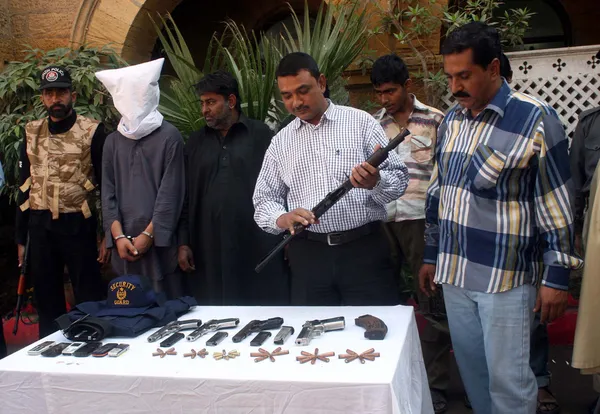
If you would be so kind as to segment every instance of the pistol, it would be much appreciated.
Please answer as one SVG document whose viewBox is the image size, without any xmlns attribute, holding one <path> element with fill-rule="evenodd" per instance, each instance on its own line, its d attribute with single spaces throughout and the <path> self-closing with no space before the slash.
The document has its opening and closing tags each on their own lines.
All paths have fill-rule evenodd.
<svg viewBox="0 0 600 414">
<path fill-rule="evenodd" d="M 383 340 L 388 332 L 388 329 L 385 323 L 380 319 L 371 315 L 367 314 L 359 317 L 354 320 L 356 325 L 365 329 L 364 337 L 371 340 Z"/>
<path fill-rule="evenodd" d="M 295 342 L 298 345 L 307 346 L 313 338 L 321 335 L 326 332 L 337 330 L 343 330 L 345 327 L 345 318 L 343 316 L 328 319 L 307 321 L 303 324 L 302 329 Z"/>
<path fill-rule="evenodd" d="M 198 319 L 193 319 L 191 320 L 173 321 L 168 323 L 157 331 L 152 334 L 147 338 L 148 342 L 154 342 L 172 334 L 184 330 L 191 329 L 195 329 L 202 325 L 202 321 Z"/>
<path fill-rule="evenodd" d="M 228 318 L 226 319 L 214 319 L 210 320 L 199 327 L 190 333 L 186 338 L 187 341 L 194 341 L 209 332 L 213 332 L 219 330 L 231 328 L 235 328 L 239 323 L 239 318 Z"/>
<path fill-rule="evenodd" d="M 242 341 L 250 335 L 257 332 L 265 330 L 278 329 L 281 327 L 284 322 L 283 318 L 277 317 L 266 320 L 253 320 L 250 322 L 232 338 L 233 343 L 238 343 Z"/>
</svg>

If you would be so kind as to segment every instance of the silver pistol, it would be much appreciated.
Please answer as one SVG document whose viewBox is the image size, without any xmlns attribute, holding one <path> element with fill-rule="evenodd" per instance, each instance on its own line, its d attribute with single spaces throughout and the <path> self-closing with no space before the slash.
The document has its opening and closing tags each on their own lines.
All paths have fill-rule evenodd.
<svg viewBox="0 0 600 414">
<path fill-rule="evenodd" d="M 172 334 L 183 330 L 194 329 L 198 328 L 202 325 L 202 321 L 198 319 L 193 319 L 191 320 L 173 321 L 168 323 L 157 331 L 152 334 L 147 338 L 148 342 L 154 342 Z"/>
<path fill-rule="evenodd" d="M 213 319 L 208 321 L 193 331 L 186 337 L 187 341 L 194 341 L 209 332 L 212 332 L 224 329 L 228 329 L 237 327 L 239 323 L 239 318 L 228 318 L 226 319 Z"/>
<path fill-rule="evenodd" d="M 307 321 L 303 324 L 302 329 L 295 342 L 296 345 L 307 346 L 313 338 L 320 336 L 325 332 L 337 330 L 343 330 L 345 327 L 345 318 L 343 316 L 328 319 Z"/>
</svg>

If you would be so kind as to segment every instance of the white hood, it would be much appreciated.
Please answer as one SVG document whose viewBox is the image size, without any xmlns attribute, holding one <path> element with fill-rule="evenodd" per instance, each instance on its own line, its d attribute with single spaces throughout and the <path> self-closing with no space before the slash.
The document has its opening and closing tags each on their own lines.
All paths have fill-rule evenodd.
<svg viewBox="0 0 600 414">
<path fill-rule="evenodd" d="M 150 134 L 162 124 L 163 118 L 158 109 L 160 94 L 158 82 L 165 58 L 161 58 L 149 62 L 132 66 L 116 69 L 100 71 L 95 73 L 96 77 L 102 82 L 112 97 L 115 106 L 122 117 L 117 128 L 121 134 L 130 139 L 138 140 Z"/>
</svg>

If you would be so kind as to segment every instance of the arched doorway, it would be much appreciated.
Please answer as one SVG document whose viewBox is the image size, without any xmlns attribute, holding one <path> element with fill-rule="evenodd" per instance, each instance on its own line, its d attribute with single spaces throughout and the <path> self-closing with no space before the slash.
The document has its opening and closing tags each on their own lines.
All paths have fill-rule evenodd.
<svg viewBox="0 0 600 414">
<path fill-rule="evenodd" d="M 205 2 L 185 0 L 92 0 L 82 2 L 72 31 L 71 44 L 77 46 L 82 44 L 97 45 L 110 45 L 119 52 L 124 59 L 130 63 L 137 63 L 149 60 L 152 56 L 157 54 L 157 36 L 149 16 L 160 14 L 171 13 L 189 45 L 198 63 L 203 62 L 205 51 L 212 34 L 222 28 L 222 22 L 229 18 L 244 26 L 249 30 L 266 30 L 289 16 L 289 2 L 296 11 L 300 11 L 304 8 L 305 0 L 224 0 L 220 2 L 212 2 L 208 8 Z M 308 0 L 309 8 L 316 11 L 323 0 Z"/>
</svg>

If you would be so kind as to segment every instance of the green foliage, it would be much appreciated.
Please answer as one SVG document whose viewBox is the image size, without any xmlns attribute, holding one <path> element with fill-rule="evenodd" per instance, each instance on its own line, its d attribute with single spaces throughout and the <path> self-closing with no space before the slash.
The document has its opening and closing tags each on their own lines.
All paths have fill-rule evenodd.
<svg viewBox="0 0 600 414">
<path fill-rule="evenodd" d="M 367 42 L 367 16 L 357 0 L 345 0 L 338 4 L 322 4 L 315 19 L 311 18 L 309 8 L 305 5 L 302 21 L 292 9 L 293 27 L 284 27 L 284 33 L 279 37 L 271 37 L 261 33 L 250 32 L 232 21 L 226 21 L 223 33 L 214 35 L 208 49 L 202 72 L 196 69 L 195 64 L 183 38 L 170 16 L 161 20 L 167 36 L 162 35 L 158 26 L 155 26 L 164 49 L 177 74 L 175 78 L 167 79 L 170 88 L 161 93 L 161 111 L 167 120 L 174 124 L 186 135 L 203 125 L 200 105 L 192 87 L 203 74 L 219 69 L 228 69 L 238 81 L 243 110 L 249 117 L 267 122 L 276 128 L 288 116 L 276 86 L 275 71 L 282 56 L 290 52 L 301 51 L 311 54 L 315 59 L 328 80 L 332 98 L 338 102 L 348 102 L 348 96 L 342 74 L 358 56 Z"/>
<path fill-rule="evenodd" d="M 270 120 L 278 122 L 283 111 L 277 110 L 274 98 L 275 90 L 275 72 L 281 57 L 281 53 L 270 38 L 261 34 L 257 37 L 253 30 L 249 35 L 243 26 L 238 26 L 234 21 L 228 20 L 226 24 L 225 32 L 221 38 L 213 37 L 212 44 L 214 55 L 208 55 L 208 59 L 205 65 L 205 71 L 211 72 L 224 66 L 231 72 L 238 82 L 240 96 L 242 103 L 242 109 L 249 118 L 266 121 Z M 226 46 L 224 39 L 230 39 Z"/>
<path fill-rule="evenodd" d="M 397 0 L 390 0 L 388 9 L 379 4 L 380 25 L 372 32 L 378 34 L 387 33 L 393 41 L 387 46 L 390 51 L 396 51 L 396 42 L 406 46 L 411 50 L 412 56 L 418 60 L 420 65 L 420 73 L 413 76 L 423 78 L 428 105 L 436 106 L 441 95 L 446 88 L 446 81 L 437 64 L 434 51 L 425 46 L 429 38 L 440 30 L 446 35 L 456 28 L 472 21 L 480 21 L 499 29 L 503 45 L 510 46 L 522 44 L 523 38 L 529 27 L 529 21 L 533 14 L 526 8 L 509 9 L 502 14 L 498 11 L 503 4 L 501 0 L 469 0 L 462 2 L 452 10 L 448 10 L 444 3 L 437 0 L 426 0 L 426 6 L 424 0 L 402 0 L 403 8 Z"/>
<path fill-rule="evenodd" d="M 458 27 L 472 21 L 480 21 L 496 28 L 501 33 L 502 43 L 506 46 L 515 46 L 523 43 L 523 38 L 529 27 L 529 19 L 535 14 L 530 12 L 528 8 L 521 8 L 506 10 L 503 14 L 499 14 L 499 9 L 504 3 L 497 0 L 468 0 L 465 5 L 458 10 L 451 13 L 446 11 L 442 20 L 447 26 L 447 33 L 449 33 Z"/>
<path fill-rule="evenodd" d="M 167 14 L 166 18 L 159 16 L 162 26 L 166 33 L 166 38 L 154 20 L 150 17 L 166 54 L 177 76 L 163 76 L 161 84 L 161 97 L 158 109 L 164 117 L 176 127 L 186 139 L 191 132 L 198 130 L 205 124 L 201 111 L 201 106 L 197 95 L 194 86 L 203 76 L 201 71 L 197 69 L 190 51 L 181 33 L 177 27 L 171 15 Z"/>
<path fill-rule="evenodd" d="M 285 26 L 285 34 L 282 38 L 285 53 L 298 52 L 305 52 L 312 56 L 316 61 L 325 77 L 332 81 L 342 75 L 343 71 L 351 65 L 364 48 L 368 40 L 366 8 L 360 6 L 361 2 L 354 0 L 337 4 L 329 3 L 326 7 L 325 2 L 321 3 L 315 20 L 312 26 L 308 5 L 305 4 L 303 20 L 303 25 L 295 11 L 290 7 L 294 24 L 292 30 Z"/>
<path fill-rule="evenodd" d="M 19 149 L 25 134 L 26 123 L 46 116 L 46 111 L 40 99 L 39 86 L 39 77 L 43 68 L 52 64 L 64 66 L 69 70 L 77 96 L 75 108 L 79 114 L 103 121 L 109 131 L 116 127 L 120 116 L 112 104 L 110 96 L 104 87 L 93 74 L 98 70 L 115 68 L 126 65 L 111 48 L 106 47 L 100 48 L 81 47 L 77 49 L 59 48 L 47 52 L 29 47 L 23 61 L 10 62 L 0 76 L 0 151 L 8 184 L 1 190 L 3 194 L 9 194 L 14 202 L 18 191 L 17 181 L 18 173 Z"/>
</svg>

